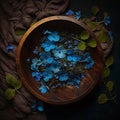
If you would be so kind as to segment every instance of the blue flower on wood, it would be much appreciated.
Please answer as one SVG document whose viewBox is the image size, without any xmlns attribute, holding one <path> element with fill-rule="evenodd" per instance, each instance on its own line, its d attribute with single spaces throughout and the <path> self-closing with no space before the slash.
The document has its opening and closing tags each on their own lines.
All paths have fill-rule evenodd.
<svg viewBox="0 0 120 120">
<path fill-rule="evenodd" d="M 47 36 L 48 40 L 52 41 L 57 42 L 60 40 L 60 35 L 59 37 L 58 32 L 52 32 L 51 34 Z"/>
<path fill-rule="evenodd" d="M 66 73 L 62 72 L 60 75 L 59 80 L 62 81 L 67 81 L 69 77 L 68 78 L 68 73 L 64 72 Z"/>
<path fill-rule="evenodd" d="M 65 58 L 66 57 L 66 53 L 67 51 L 62 47 L 64 46 L 60 46 L 58 47 L 57 47 L 52 51 L 55 57 L 58 58 Z"/>
<path fill-rule="evenodd" d="M 48 40 L 46 40 L 46 41 L 42 43 L 41 47 L 43 47 L 46 52 L 49 52 L 50 50 L 55 48 L 56 47 L 54 43 Z"/>
<path fill-rule="evenodd" d="M 40 92 L 43 94 L 45 94 L 49 89 L 47 85 L 43 83 L 42 82 L 39 88 Z"/>
</svg>

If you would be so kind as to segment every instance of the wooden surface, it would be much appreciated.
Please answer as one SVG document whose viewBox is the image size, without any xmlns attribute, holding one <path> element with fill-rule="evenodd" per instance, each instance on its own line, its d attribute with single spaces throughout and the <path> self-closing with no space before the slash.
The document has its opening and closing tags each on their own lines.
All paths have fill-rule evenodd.
<svg viewBox="0 0 120 120">
<path fill-rule="evenodd" d="M 76 31 L 81 31 L 81 29 L 84 29 L 88 31 L 91 35 L 93 37 L 96 39 L 94 35 L 90 30 L 90 29 L 86 27 L 86 25 L 80 22 L 79 22 L 73 18 L 72 18 L 65 16 L 51 16 L 53 17 L 48 17 L 44 19 L 43 19 L 36 23 L 31 27 L 28 30 L 21 40 L 18 47 L 17 51 L 17 55 L 16 60 L 18 72 L 20 76 L 23 83 L 28 90 L 35 96 L 39 99 L 45 102 L 58 105 L 72 103 L 77 101 L 81 99 L 91 92 L 94 88 L 98 82 L 101 78 L 101 75 L 103 67 L 103 56 L 101 47 L 97 41 L 97 48 L 93 49 L 90 51 L 93 59 L 94 59 L 95 63 L 92 69 L 86 72 L 87 76 L 81 81 L 80 87 L 79 89 L 74 87 L 68 86 L 66 88 L 50 89 L 50 91 L 45 94 L 41 94 L 39 90 L 38 89 L 39 86 L 37 82 L 33 79 L 31 75 L 31 71 L 29 66 L 26 60 L 28 56 L 32 58 L 34 56 L 32 52 L 35 47 L 35 46 L 40 45 L 40 40 L 42 33 L 42 31 L 47 29 L 58 30 L 62 30 L 67 31 L 71 33 L 73 33 Z"/>
</svg>

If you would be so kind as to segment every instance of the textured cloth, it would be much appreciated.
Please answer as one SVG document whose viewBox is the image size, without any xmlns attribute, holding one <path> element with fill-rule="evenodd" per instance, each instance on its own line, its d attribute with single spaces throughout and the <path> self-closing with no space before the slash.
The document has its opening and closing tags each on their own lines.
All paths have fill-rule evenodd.
<svg viewBox="0 0 120 120">
<path fill-rule="evenodd" d="M 4 96 L 4 92 L 8 87 L 7 83 L 5 79 L 5 75 L 6 73 L 10 73 L 16 77 L 18 80 L 19 78 L 19 76 L 17 72 L 16 71 L 16 60 L 15 62 L 16 54 L 16 49 L 22 36 L 18 36 L 15 34 L 15 30 L 20 29 L 26 30 L 27 29 L 30 27 L 31 23 L 35 22 L 39 20 L 48 16 L 57 15 L 59 15 L 63 13 L 66 9 L 68 5 L 69 0 L 1 0 L 0 3 L 0 110 L 3 110 L 7 105 L 8 107 L 8 101 L 5 100 Z M 33 97 L 22 85 L 22 87 L 19 94 L 17 94 L 12 102 L 13 106 L 13 108 L 16 112 L 16 117 L 19 118 L 26 118 L 24 117 L 29 114 L 29 115 L 30 116 L 25 119 L 31 120 L 33 119 L 36 120 L 45 120 L 46 118 L 45 113 L 38 113 L 33 114 L 31 110 L 31 101 Z M 6 52 L 6 48 L 9 44 L 14 46 L 14 50 L 7 53 Z M 1 116 L 0 119 L 2 119 Z"/>
</svg>

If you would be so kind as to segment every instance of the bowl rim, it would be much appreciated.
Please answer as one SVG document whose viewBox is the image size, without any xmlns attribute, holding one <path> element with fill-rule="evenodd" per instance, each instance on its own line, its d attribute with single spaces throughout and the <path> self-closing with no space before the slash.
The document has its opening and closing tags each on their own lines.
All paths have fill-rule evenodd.
<svg viewBox="0 0 120 120">
<path fill-rule="evenodd" d="M 92 83 L 91 87 L 92 86 L 91 88 L 87 89 L 87 92 L 83 93 L 84 94 L 79 97 L 81 98 L 76 98 L 68 101 L 60 102 L 62 103 L 58 102 L 60 103 L 56 102 L 53 102 L 44 97 L 40 95 L 38 95 L 38 93 L 29 86 L 25 79 L 23 74 L 21 70 L 20 56 L 22 48 L 23 45 L 26 39 L 32 31 L 36 29 L 39 26 L 47 22 L 55 20 L 64 20 L 75 23 L 76 24 L 80 26 L 84 29 L 89 32 L 92 37 L 94 37 L 95 41 L 96 39 L 98 49 L 99 49 L 100 52 L 101 50 L 101 56 L 102 54 L 102 48 L 95 35 L 90 29 L 90 28 L 85 25 L 82 21 L 79 21 L 72 17 L 67 16 L 63 16 L 59 15 L 60 16 L 52 16 L 44 18 L 35 23 L 29 28 L 28 29 L 21 39 L 17 48 L 16 57 L 16 59 L 17 71 L 20 77 L 21 81 L 22 81 L 24 86 L 30 91 L 30 93 L 42 101 L 43 101 L 50 104 L 58 105 L 62 105 L 72 103 L 77 101 L 81 99 L 93 90 L 97 83 L 97 81 L 93 83 Z"/>
</svg>

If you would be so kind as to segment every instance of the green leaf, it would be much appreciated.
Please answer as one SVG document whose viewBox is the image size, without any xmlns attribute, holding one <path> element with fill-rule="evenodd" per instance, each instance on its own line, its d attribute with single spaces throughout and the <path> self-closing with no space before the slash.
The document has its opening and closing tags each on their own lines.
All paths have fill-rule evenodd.
<svg viewBox="0 0 120 120">
<path fill-rule="evenodd" d="M 107 96 L 105 96 L 107 95 L 103 93 L 101 94 L 100 94 L 98 98 L 98 102 L 99 104 L 103 104 L 107 102 L 108 100 Z"/>
<path fill-rule="evenodd" d="M 108 57 L 105 61 L 105 63 L 106 67 L 107 67 L 111 66 L 114 62 L 114 57 L 111 55 L 109 56 Z"/>
<path fill-rule="evenodd" d="M 20 80 L 16 80 L 18 81 L 15 83 L 15 89 L 20 89 L 22 86 L 22 82 Z"/>
<path fill-rule="evenodd" d="M 98 40 L 103 43 L 107 41 L 109 41 L 109 37 L 108 36 L 105 32 L 106 31 L 101 30 L 101 32 L 100 30 L 97 36 Z"/>
<path fill-rule="evenodd" d="M 6 99 L 9 100 L 13 99 L 15 95 L 15 89 L 8 88 L 7 90 L 6 88 L 5 95 Z"/>
<path fill-rule="evenodd" d="M 96 41 L 92 38 L 87 41 L 87 45 L 90 47 L 95 48 L 97 45 Z"/>
<path fill-rule="evenodd" d="M 113 89 L 114 84 L 113 81 L 108 81 L 106 84 L 106 86 L 108 90 L 108 91 L 112 91 Z"/>
<path fill-rule="evenodd" d="M 86 50 L 87 47 L 85 42 L 81 41 L 78 45 L 78 49 L 83 51 Z"/>
<path fill-rule="evenodd" d="M 94 15 L 98 14 L 99 10 L 100 11 L 98 7 L 97 6 L 93 6 L 92 9 L 93 16 Z"/>
<path fill-rule="evenodd" d="M 110 69 L 105 67 L 103 71 L 103 77 L 105 78 L 109 76 L 110 74 Z"/>
<path fill-rule="evenodd" d="M 6 73 L 6 77 L 7 83 L 16 89 L 20 89 L 22 85 L 21 81 L 16 79 L 13 75 L 8 73 L 7 75 Z"/>
<path fill-rule="evenodd" d="M 17 29 L 16 31 L 15 29 L 15 34 L 18 35 L 24 35 L 26 31 L 27 30 L 21 29 Z"/>
<path fill-rule="evenodd" d="M 7 83 L 14 87 L 16 82 L 17 82 L 17 79 L 11 74 L 7 73 L 6 76 Z"/>
<path fill-rule="evenodd" d="M 98 26 L 97 22 L 90 21 L 86 21 L 86 25 L 93 31 L 95 31 Z"/>
<path fill-rule="evenodd" d="M 87 40 L 90 36 L 90 34 L 86 31 L 82 31 L 80 35 L 80 38 L 83 40 Z"/>
</svg>

